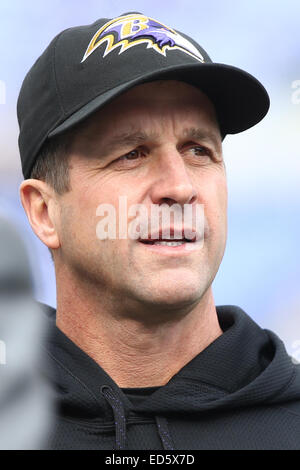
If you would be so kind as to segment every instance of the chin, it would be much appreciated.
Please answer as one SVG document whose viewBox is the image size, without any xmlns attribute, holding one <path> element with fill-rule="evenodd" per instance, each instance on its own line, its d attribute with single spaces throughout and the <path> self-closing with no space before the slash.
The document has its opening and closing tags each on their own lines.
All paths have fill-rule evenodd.
<svg viewBox="0 0 300 470">
<path fill-rule="evenodd" d="M 174 283 L 166 282 L 159 285 L 153 286 L 149 289 L 150 285 L 143 293 L 144 302 L 150 303 L 156 307 L 176 309 L 185 308 L 189 306 L 192 306 L 200 300 L 207 289 L 207 286 L 199 285 L 199 283 L 189 283 L 181 281 L 178 283 Z"/>
</svg>

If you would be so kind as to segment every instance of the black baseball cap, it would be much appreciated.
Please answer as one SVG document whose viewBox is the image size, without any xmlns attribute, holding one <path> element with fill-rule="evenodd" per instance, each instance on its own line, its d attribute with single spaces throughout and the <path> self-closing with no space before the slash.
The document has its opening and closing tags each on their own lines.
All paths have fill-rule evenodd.
<svg viewBox="0 0 300 470">
<path fill-rule="evenodd" d="M 263 85 L 254 77 L 241 69 L 228 65 L 213 62 L 203 48 L 190 37 L 140 13 L 133 12 L 111 19 L 100 19 L 90 25 L 75 27 L 65 30 L 55 37 L 27 74 L 25 78 L 19 95 L 17 108 L 20 130 L 19 145 L 24 178 L 30 178 L 31 169 L 44 142 L 68 130 L 89 116 L 105 104 L 136 85 L 155 80 L 179 80 L 190 84 L 198 88 L 209 97 L 215 107 L 222 136 L 243 131 L 258 123 L 266 114 L 269 108 L 269 97 Z"/>
</svg>

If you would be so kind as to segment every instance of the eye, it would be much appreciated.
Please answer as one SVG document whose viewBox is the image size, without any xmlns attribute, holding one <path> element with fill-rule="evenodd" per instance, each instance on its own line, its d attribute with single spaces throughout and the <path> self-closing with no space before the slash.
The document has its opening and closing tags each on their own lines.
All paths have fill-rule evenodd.
<svg viewBox="0 0 300 470">
<path fill-rule="evenodd" d="M 139 150 L 133 150 L 119 158 L 119 160 L 133 160 L 139 157 L 140 153 Z"/>
<path fill-rule="evenodd" d="M 199 156 L 206 156 L 210 157 L 212 156 L 212 152 L 207 148 L 202 146 L 194 146 L 189 149 L 194 155 Z"/>
<path fill-rule="evenodd" d="M 219 157 L 218 153 L 215 149 L 205 145 L 201 145 L 195 142 L 191 141 L 190 142 L 186 142 L 183 146 L 181 151 L 184 156 L 190 164 L 195 165 L 209 165 L 213 163 L 219 163 L 223 160 Z"/>
<path fill-rule="evenodd" d="M 145 156 L 145 151 L 144 153 L 143 149 L 135 149 L 118 158 L 117 161 L 129 161 L 136 160 L 140 158 Z"/>
<path fill-rule="evenodd" d="M 113 161 L 110 163 L 117 169 L 128 169 L 137 167 L 147 155 L 147 150 L 142 148 L 137 148 L 133 150 L 132 150 Z"/>
</svg>

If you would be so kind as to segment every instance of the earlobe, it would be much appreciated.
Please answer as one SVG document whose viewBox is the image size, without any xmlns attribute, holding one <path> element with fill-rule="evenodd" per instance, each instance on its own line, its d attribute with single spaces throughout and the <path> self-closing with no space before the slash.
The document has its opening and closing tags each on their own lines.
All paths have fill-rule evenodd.
<svg viewBox="0 0 300 470">
<path fill-rule="evenodd" d="M 20 199 L 27 216 L 29 222 L 34 232 L 38 237 L 48 248 L 55 249 L 59 247 L 59 239 L 56 224 L 57 220 L 55 208 L 56 204 L 54 195 L 54 191 L 50 188 L 48 184 L 42 181 L 34 179 L 26 179 L 20 186 Z"/>
</svg>

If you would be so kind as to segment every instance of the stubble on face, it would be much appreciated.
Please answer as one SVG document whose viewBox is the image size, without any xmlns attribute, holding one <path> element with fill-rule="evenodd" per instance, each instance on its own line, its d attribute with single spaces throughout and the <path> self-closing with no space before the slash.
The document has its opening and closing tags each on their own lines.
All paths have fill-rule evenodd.
<svg viewBox="0 0 300 470">
<path fill-rule="evenodd" d="M 89 119 L 73 144 L 71 160 L 71 190 L 62 201 L 61 236 L 61 261 L 64 265 L 62 272 L 72 273 L 66 277 L 100 298 L 130 309 L 164 308 L 168 310 L 192 307 L 200 301 L 210 287 L 218 269 L 225 249 L 227 224 L 226 220 L 227 198 L 226 180 L 221 148 L 221 139 L 213 106 L 206 96 L 192 86 L 179 82 L 153 82 L 136 87 L 115 100 Z M 171 259 L 150 253 L 135 240 L 98 240 L 96 236 L 96 208 L 101 203 L 109 203 L 118 208 L 118 197 L 127 195 L 128 204 L 160 204 L 165 200 L 182 203 L 189 198 L 189 188 L 196 202 L 203 204 L 209 229 L 209 233 L 202 250 L 185 259 Z M 202 141 L 195 137 L 195 143 L 209 145 L 216 159 L 199 166 L 188 152 L 189 141 L 184 137 L 186 129 L 201 129 L 203 136 Z M 145 155 L 136 166 L 124 162 L 121 157 L 136 148 L 143 148 Z M 116 146 L 116 135 L 122 143 Z M 122 142 L 121 135 L 129 137 Z M 182 170 L 182 186 L 179 178 Z"/>
</svg>

